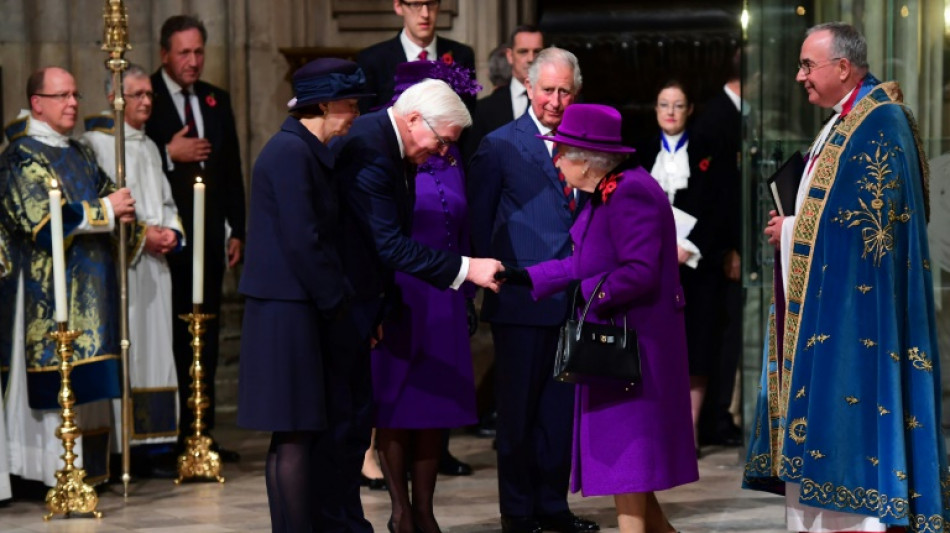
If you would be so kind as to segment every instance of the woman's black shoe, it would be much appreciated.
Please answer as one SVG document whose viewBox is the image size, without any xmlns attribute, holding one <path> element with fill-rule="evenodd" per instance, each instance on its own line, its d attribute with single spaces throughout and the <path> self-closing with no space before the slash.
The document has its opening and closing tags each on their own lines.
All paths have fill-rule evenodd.
<svg viewBox="0 0 950 533">
<path fill-rule="evenodd" d="M 370 478 L 360 473 L 360 485 L 367 487 L 371 490 L 385 491 L 387 488 L 385 478 Z"/>
</svg>

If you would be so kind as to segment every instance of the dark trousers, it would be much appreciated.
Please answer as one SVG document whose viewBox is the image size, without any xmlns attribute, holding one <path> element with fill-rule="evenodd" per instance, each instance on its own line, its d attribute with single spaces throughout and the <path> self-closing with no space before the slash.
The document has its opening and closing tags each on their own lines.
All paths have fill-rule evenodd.
<svg viewBox="0 0 950 533">
<path fill-rule="evenodd" d="M 170 262 L 170 271 L 172 279 L 173 319 L 173 348 L 178 382 L 179 404 L 179 426 L 180 438 L 192 435 L 194 431 L 191 426 L 194 420 L 193 411 L 188 405 L 188 398 L 192 395 L 190 370 L 193 361 L 192 334 L 188 331 L 189 323 L 177 317 L 193 312 L 192 285 L 192 264 L 190 260 Z M 221 301 L 224 265 L 218 268 L 206 266 L 205 270 L 203 302 L 201 308 L 202 313 L 214 314 L 215 317 L 205 322 L 206 329 L 202 337 L 201 359 L 203 371 L 203 393 L 209 400 L 208 408 L 201 415 L 207 431 L 215 428 L 215 379 L 218 361 Z"/>
<path fill-rule="evenodd" d="M 496 402 L 498 414 L 496 439 L 497 445 L 500 512 L 504 515 L 528 517 L 559 513 L 568 510 L 567 497 L 571 460 L 571 441 L 573 425 L 574 389 L 572 385 L 555 381 L 552 375 L 559 328 L 491 324 L 495 350 Z"/>
<path fill-rule="evenodd" d="M 740 282 L 723 280 L 723 304 L 720 311 L 719 322 L 722 332 L 718 363 L 711 373 L 700 421 L 700 432 L 708 436 L 723 435 L 732 431 L 734 423 L 729 410 L 732 400 L 736 374 L 742 350 L 742 321 L 743 289 Z"/>
<path fill-rule="evenodd" d="M 365 519 L 360 498 L 360 477 L 364 454 L 370 445 L 372 426 L 372 387 L 369 340 L 355 328 L 350 317 L 346 317 L 329 325 L 327 338 L 322 351 L 324 355 L 324 381 L 326 389 L 327 428 L 318 439 L 313 471 L 322 481 L 316 485 L 313 501 L 315 524 L 320 524 L 320 532 L 373 532 L 371 524 Z"/>
</svg>

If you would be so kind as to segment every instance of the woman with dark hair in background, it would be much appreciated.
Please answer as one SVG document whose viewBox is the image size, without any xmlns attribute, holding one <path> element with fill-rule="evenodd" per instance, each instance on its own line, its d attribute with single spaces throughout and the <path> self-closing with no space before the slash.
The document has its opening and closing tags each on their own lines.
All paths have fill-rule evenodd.
<svg viewBox="0 0 950 533">
<path fill-rule="evenodd" d="M 721 328 L 718 312 L 722 305 L 722 258 L 726 244 L 726 220 L 723 185 L 714 151 L 714 145 L 687 123 L 694 109 L 684 85 L 671 79 L 658 92 L 655 111 L 661 132 L 653 141 L 637 150 L 642 164 L 658 182 L 672 204 L 677 225 L 677 249 L 681 281 L 686 297 L 685 317 L 689 360 L 691 410 L 694 428 L 694 436 L 698 436 L 697 426 L 709 379 L 713 374 L 720 347 Z M 696 454 L 700 453 L 697 439 Z"/>
</svg>

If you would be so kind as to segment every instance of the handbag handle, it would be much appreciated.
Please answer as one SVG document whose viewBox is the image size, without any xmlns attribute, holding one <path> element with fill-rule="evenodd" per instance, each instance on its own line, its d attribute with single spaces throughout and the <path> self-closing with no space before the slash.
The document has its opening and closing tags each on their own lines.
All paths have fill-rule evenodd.
<svg viewBox="0 0 950 533">
<path fill-rule="evenodd" d="M 600 279 L 586 302 L 577 327 L 576 334 L 576 340 L 579 341 L 583 329 L 583 325 L 586 320 L 586 317 L 594 297 L 600 290 L 607 277 L 607 273 L 604 273 Z M 626 312 L 623 315 L 623 328 L 624 334 L 623 336 L 622 347 L 626 348 L 627 342 L 627 329 Z M 575 289 L 575 290 L 572 300 L 572 309 L 576 309 L 576 301 L 578 293 L 580 293 L 580 283 Z M 611 319 L 611 323 L 613 324 L 613 319 Z"/>
</svg>

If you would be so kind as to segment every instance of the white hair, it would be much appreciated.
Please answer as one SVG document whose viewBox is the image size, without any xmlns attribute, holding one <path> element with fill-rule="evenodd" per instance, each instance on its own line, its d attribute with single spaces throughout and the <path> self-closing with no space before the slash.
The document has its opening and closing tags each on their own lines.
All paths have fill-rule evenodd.
<svg viewBox="0 0 950 533">
<path fill-rule="evenodd" d="M 397 115 L 405 116 L 413 112 L 418 112 L 435 127 L 439 126 L 444 127 L 457 126 L 463 128 L 469 127 L 472 123 L 470 113 L 460 98 L 448 84 L 443 81 L 434 79 L 426 79 L 405 90 L 398 98 L 393 106 L 393 110 Z"/>
<path fill-rule="evenodd" d="M 149 73 L 142 67 L 136 64 L 129 64 L 127 68 L 122 73 L 122 78 L 123 82 L 129 78 L 149 78 Z M 109 71 L 105 79 L 105 91 L 107 97 L 113 93 L 113 75 L 111 71 Z"/>
<path fill-rule="evenodd" d="M 577 57 L 569 51 L 552 46 L 542 50 L 534 60 L 529 68 L 528 78 L 532 87 L 536 86 L 539 78 L 542 67 L 549 64 L 560 64 L 571 68 L 573 76 L 573 94 L 579 94 L 582 84 L 582 75 Z"/>
<path fill-rule="evenodd" d="M 559 144 L 558 148 L 558 152 L 561 156 L 573 161 L 586 161 L 592 168 L 603 171 L 609 171 L 615 168 L 627 158 L 629 154 L 597 151 L 576 147 Z"/>
</svg>

